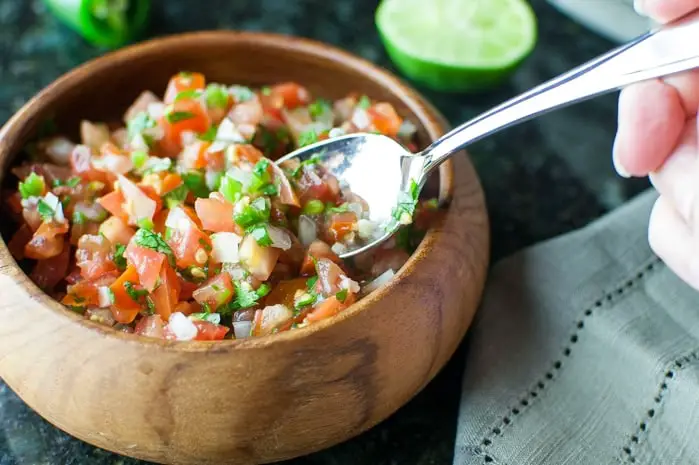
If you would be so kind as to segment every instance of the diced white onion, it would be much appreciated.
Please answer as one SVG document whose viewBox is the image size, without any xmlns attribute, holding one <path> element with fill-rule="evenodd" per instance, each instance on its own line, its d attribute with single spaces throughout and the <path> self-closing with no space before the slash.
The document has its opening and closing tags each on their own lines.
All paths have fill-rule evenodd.
<svg viewBox="0 0 699 465">
<path fill-rule="evenodd" d="M 412 137 L 416 133 L 417 129 L 415 125 L 410 121 L 406 119 L 402 123 L 398 130 L 397 134 L 399 137 L 406 138 Z"/>
<path fill-rule="evenodd" d="M 118 178 L 119 186 L 125 198 L 125 209 L 129 215 L 130 223 L 137 224 L 139 220 L 146 219 L 152 220 L 154 214 L 157 206 L 155 201 L 148 196 L 134 183 L 119 173 Z"/>
<path fill-rule="evenodd" d="M 238 129 L 230 118 L 225 118 L 218 127 L 215 139 L 218 142 L 222 142 L 230 144 L 233 143 L 244 143 L 245 139 L 240 133 L 239 129 Z"/>
<path fill-rule="evenodd" d="M 222 177 L 222 173 L 220 171 L 216 171 L 209 169 L 205 173 L 205 182 L 209 190 L 215 190 L 218 186 Z"/>
<path fill-rule="evenodd" d="M 340 127 L 334 127 L 329 131 L 328 136 L 329 138 L 333 138 L 345 135 L 346 133 L 345 129 L 344 129 Z"/>
<path fill-rule="evenodd" d="M 267 225 L 267 231 L 269 236 L 272 242 L 271 246 L 283 250 L 288 250 L 292 245 L 292 241 L 290 235 L 283 229 L 271 225 Z"/>
<path fill-rule="evenodd" d="M 346 289 L 353 293 L 358 293 L 360 289 L 360 288 L 359 284 L 355 281 L 345 276 L 343 276 L 340 281 L 340 284 L 339 284 L 342 289 Z"/>
<path fill-rule="evenodd" d="M 242 238 L 236 234 L 231 232 L 220 232 L 211 235 L 212 247 L 211 258 L 216 263 L 239 263 L 239 258 L 238 250 Z"/>
<path fill-rule="evenodd" d="M 312 219 L 305 215 L 301 215 L 299 218 L 298 231 L 298 237 L 303 246 L 307 247 L 316 240 L 317 236 L 317 225 Z"/>
<path fill-rule="evenodd" d="M 146 151 L 149 149 L 148 145 L 143 137 L 141 133 L 136 133 L 133 137 L 129 143 L 129 147 L 133 150 L 139 150 Z"/>
<path fill-rule="evenodd" d="M 100 286 L 98 289 L 99 305 L 102 309 L 108 307 L 112 305 L 111 297 L 112 293 L 108 286 Z"/>
<path fill-rule="evenodd" d="M 249 337 L 251 330 L 252 326 L 252 322 L 248 321 L 238 321 L 231 323 L 233 324 L 234 334 L 236 339 L 241 339 Z"/>
<path fill-rule="evenodd" d="M 260 333 L 263 335 L 271 333 L 274 328 L 292 318 L 293 314 L 289 308 L 281 304 L 268 306 L 263 309 L 262 318 L 260 325 Z"/>
<path fill-rule="evenodd" d="M 174 229 L 181 231 L 186 231 L 189 226 L 191 219 L 181 207 L 177 206 L 170 210 L 167 217 L 165 222 L 165 226 L 169 228 Z"/>
<path fill-rule="evenodd" d="M 238 130 L 241 136 L 246 140 L 252 140 L 256 132 L 256 126 L 251 124 L 241 124 L 239 125 L 238 126 Z"/>
<path fill-rule="evenodd" d="M 176 339 L 182 341 L 192 340 L 196 337 L 198 332 L 197 328 L 189 318 L 182 313 L 176 312 L 171 315 L 168 324 L 170 331 L 174 334 Z"/>
<path fill-rule="evenodd" d="M 234 281 L 240 281 L 246 278 L 248 274 L 246 270 L 242 266 L 238 264 L 232 264 L 224 263 L 222 268 L 222 272 L 228 273 Z"/>
<path fill-rule="evenodd" d="M 370 220 L 364 219 L 360 219 L 357 224 L 357 230 L 358 234 L 361 239 L 367 240 L 373 237 L 376 231 L 378 224 Z"/>
<path fill-rule="evenodd" d="M 226 175 L 239 182 L 242 184 L 243 190 L 247 191 L 247 190 L 252 182 L 253 177 L 253 173 L 250 171 L 243 170 L 238 167 L 234 166 L 227 170 Z"/>
<path fill-rule="evenodd" d="M 358 218 L 362 218 L 364 211 L 363 207 L 360 203 L 355 202 L 347 204 L 348 211 L 352 212 L 356 214 Z"/>
<path fill-rule="evenodd" d="M 70 156 L 75 146 L 73 142 L 64 137 L 57 136 L 46 141 L 43 145 L 44 151 L 52 162 L 59 165 L 67 165 L 70 160 Z"/>
<path fill-rule="evenodd" d="M 389 269 L 383 273 L 366 285 L 364 286 L 363 290 L 365 294 L 372 292 L 385 284 L 391 280 L 396 273 L 391 269 Z"/>
<path fill-rule="evenodd" d="M 133 163 L 130 157 L 112 154 L 106 154 L 101 157 L 93 157 L 91 161 L 93 167 L 101 171 L 114 173 L 115 174 L 123 174 L 127 173 L 133 169 Z"/>
<path fill-rule="evenodd" d="M 87 146 L 96 151 L 100 150 L 103 144 L 110 141 L 110 132 L 106 124 L 98 123 L 93 123 L 86 120 L 81 120 L 80 129 L 82 144 Z"/>
<path fill-rule="evenodd" d="M 152 119 L 156 120 L 160 119 L 163 115 L 165 111 L 165 104 L 161 102 L 153 102 L 148 104 L 147 108 L 147 112 Z"/>
<path fill-rule="evenodd" d="M 367 113 L 364 109 L 360 108 L 355 108 L 352 116 L 351 121 L 358 129 L 363 130 L 369 127 L 370 123 L 369 118 Z"/>
<path fill-rule="evenodd" d="M 340 255 L 344 254 L 347 250 L 347 248 L 343 243 L 337 242 L 331 246 L 331 249 L 335 254 Z"/>
<path fill-rule="evenodd" d="M 183 148 L 184 147 L 193 143 L 197 140 L 197 133 L 193 131 L 182 131 L 181 136 L 181 140 Z"/>
<path fill-rule="evenodd" d="M 59 222 L 63 222 L 65 219 L 63 212 L 63 208 L 59 198 L 51 192 L 48 192 L 43 199 L 46 204 L 51 207 L 54 212 L 54 219 Z"/>
</svg>

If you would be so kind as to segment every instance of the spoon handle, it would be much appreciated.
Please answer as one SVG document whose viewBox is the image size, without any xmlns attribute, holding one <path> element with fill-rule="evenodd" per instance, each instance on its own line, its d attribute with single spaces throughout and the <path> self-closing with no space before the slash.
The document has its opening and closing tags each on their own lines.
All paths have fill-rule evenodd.
<svg viewBox="0 0 699 465">
<path fill-rule="evenodd" d="M 699 67 L 699 10 L 680 19 L 641 36 L 635 40 L 520 95 L 459 126 L 430 145 L 422 154 L 426 159 L 423 165 L 423 175 L 427 174 L 455 152 L 499 130 L 533 118 L 546 112 L 606 93 L 637 82 L 669 75 Z"/>
</svg>

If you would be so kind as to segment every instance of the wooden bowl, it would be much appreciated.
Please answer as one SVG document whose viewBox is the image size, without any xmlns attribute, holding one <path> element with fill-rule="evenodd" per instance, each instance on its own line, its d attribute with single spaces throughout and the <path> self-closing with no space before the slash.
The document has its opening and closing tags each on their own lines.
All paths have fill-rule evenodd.
<svg viewBox="0 0 699 465">
<path fill-rule="evenodd" d="M 460 156 L 440 167 L 440 196 L 451 202 L 444 220 L 430 231 L 417 251 L 390 283 L 332 319 L 302 329 L 261 338 L 215 342 L 168 342 L 125 334 L 85 321 L 40 291 L 17 266 L 4 243 L 0 243 L 0 376 L 25 402 L 55 426 L 95 446 L 149 461 L 180 464 L 267 463 L 313 452 L 355 436 L 389 416 L 425 386 L 452 355 L 471 322 L 482 293 L 489 255 L 488 224 L 481 187 L 467 156 Z M 316 94 L 335 99 L 355 90 L 394 103 L 401 114 L 419 124 L 420 145 L 424 146 L 445 131 L 445 121 L 423 98 L 388 73 L 363 60 L 326 45 L 299 38 L 258 33 L 206 32 L 171 37 L 140 44 L 89 62 L 55 81 L 24 106 L 0 131 L 0 159 L 3 173 L 46 117 L 56 116 L 59 129 L 75 136 L 80 118 L 104 120 L 117 118 L 144 88 L 162 92 L 169 76 L 183 69 L 203 72 L 211 81 L 259 85 L 293 79 L 307 86 Z"/>
</svg>

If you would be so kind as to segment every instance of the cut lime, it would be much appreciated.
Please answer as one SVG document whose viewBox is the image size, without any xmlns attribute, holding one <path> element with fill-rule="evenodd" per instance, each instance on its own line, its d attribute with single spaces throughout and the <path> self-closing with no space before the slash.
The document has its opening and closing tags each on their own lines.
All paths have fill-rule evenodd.
<svg viewBox="0 0 699 465">
<path fill-rule="evenodd" d="M 439 91 L 478 91 L 498 85 L 512 73 L 534 48 L 537 38 L 536 18 L 529 4 L 524 0 L 383 0 L 376 12 L 376 24 L 389 57 L 400 71 L 417 82 Z"/>
</svg>

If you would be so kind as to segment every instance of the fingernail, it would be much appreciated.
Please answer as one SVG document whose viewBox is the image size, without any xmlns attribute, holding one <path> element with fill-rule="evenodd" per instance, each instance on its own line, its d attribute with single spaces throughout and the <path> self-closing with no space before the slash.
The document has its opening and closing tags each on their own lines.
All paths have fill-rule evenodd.
<svg viewBox="0 0 699 465">
<path fill-rule="evenodd" d="M 634 3 L 634 8 L 638 15 L 645 16 L 644 6 L 645 2 L 645 0 L 635 0 Z"/>
<path fill-rule="evenodd" d="M 613 164 L 616 171 L 619 175 L 620 176 L 624 178 L 630 178 L 631 176 L 629 172 L 622 166 L 615 152 L 613 155 Z"/>
</svg>

